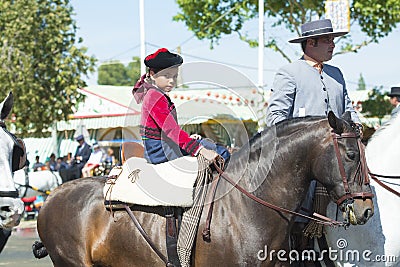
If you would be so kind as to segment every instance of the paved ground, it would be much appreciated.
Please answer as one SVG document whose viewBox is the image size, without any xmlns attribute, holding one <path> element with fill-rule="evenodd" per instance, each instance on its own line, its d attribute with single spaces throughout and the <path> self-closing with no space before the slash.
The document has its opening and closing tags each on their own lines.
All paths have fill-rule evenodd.
<svg viewBox="0 0 400 267">
<path fill-rule="evenodd" d="M 39 240 L 38 235 L 36 229 L 36 220 L 29 221 L 22 221 L 20 225 L 13 230 L 13 232 L 0 256 L 0 266 L 15 267 L 21 267 L 25 266 L 34 267 L 48 267 L 53 266 L 49 257 L 41 259 L 37 259 L 33 256 L 32 249 L 32 245 L 34 241 Z"/>
</svg>

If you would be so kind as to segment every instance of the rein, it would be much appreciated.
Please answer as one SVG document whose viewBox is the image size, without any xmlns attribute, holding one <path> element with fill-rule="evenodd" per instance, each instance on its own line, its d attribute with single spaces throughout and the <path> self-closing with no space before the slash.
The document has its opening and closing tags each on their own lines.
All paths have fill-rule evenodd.
<svg viewBox="0 0 400 267">
<path fill-rule="evenodd" d="M 385 184 L 377 178 L 377 176 L 383 178 L 391 178 L 396 179 L 400 178 L 399 176 L 387 176 L 374 174 L 370 172 L 369 173 L 371 177 L 374 181 L 385 189 L 399 197 L 400 197 L 400 192 L 399 192 Z"/>
<path fill-rule="evenodd" d="M 237 189 L 242 193 L 251 199 L 262 205 L 272 209 L 279 212 L 282 212 L 294 215 L 299 216 L 312 220 L 316 221 L 316 222 L 324 225 L 333 226 L 344 226 L 344 223 L 331 219 L 319 214 L 315 213 L 313 215 L 321 219 L 318 219 L 299 213 L 277 206 L 266 201 L 261 199 L 258 197 L 252 194 L 236 183 L 214 162 L 214 165 L 219 174 L 218 178 L 219 176 L 223 178 Z"/>
<path fill-rule="evenodd" d="M 42 190 L 36 187 L 32 186 L 27 183 L 28 184 L 24 184 L 14 183 L 17 185 L 21 187 L 29 188 L 40 193 L 42 193 L 48 195 L 52 192 L 48 190 Z M 26 195 L 26 192 L 28 191 L 26 191 L 23 197 L 27 196 Z"/>
<path fill-rule="evenodd" d="M 378 177 L 382 178 L 395 179 L 400 179 L 400 176 L 394 176 L 382 175 L 369 172 L 368 172 L 372 178 L 373 175 L 374 178 Z"/>
<path fill-rule="evenodd" d="M 214 166 L 218 173 L 215 183 L 212 189 L 212 197 L 204 230 L 203 231 L 203 238 L 206 242 L 210 240 L 210 229 L 215 193 L 219 178 L 219 176 L 223 178 L 246 196 L 260 204 L 276 211 L 290 214 L 312 220 L 319 224 L 331 226 L 346 226 L 347 223 L 337 221 L 317 213 L 312 213 L 316 218 L 312 217 L 293 211 L 277 206 L 259 198 L 252 194 L 236 183 L 219 167 L 215 159 L 214 162 L 213 160 Z M 342 178 L 343 184 L 345 191 L 345 195 L 338 199 L 336 203 L 338 205 L 348 199 L 373 197 L 375 195 L 369 192 L 351 193 L 350 191 L 343 163 L 341 157 L 338 144 L 338 139 L 345 138 L 357 138 L 360 155 L 360 159 L 354 179 L 358 179 L 359 183 L 369 184 L 368 171 L 366 161 L 364 148 L 358 135 L 354 133 L 347 133 L 337 134 L 332 131 L 332 137 L 334 145 L 336 157 L 338 161 L 340 174 Z M 363 181 L 363 176 L 366 179 Z"/>
</svg>

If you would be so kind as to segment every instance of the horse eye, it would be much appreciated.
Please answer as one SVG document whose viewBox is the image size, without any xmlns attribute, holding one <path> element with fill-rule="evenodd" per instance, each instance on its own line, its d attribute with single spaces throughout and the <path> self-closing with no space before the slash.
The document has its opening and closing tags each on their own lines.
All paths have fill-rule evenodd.
<svg viewBox="0 0 400 267">
<path fill-rule="evenodd" d="M 352 160 L 354 160 L 356 155 L 356 153 L 352 151 L 350 151 L 346 153 L 347 157 Z"/>
</svg>

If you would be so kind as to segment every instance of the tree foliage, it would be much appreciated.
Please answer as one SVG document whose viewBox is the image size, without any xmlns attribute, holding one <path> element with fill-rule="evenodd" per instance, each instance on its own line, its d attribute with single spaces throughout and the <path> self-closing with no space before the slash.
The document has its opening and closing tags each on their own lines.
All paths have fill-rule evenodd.
<svg viewBox="0 0 400 267">
<path fill-rule="evenodd" d="M 363 91 L 361 90 L 366 90 L 366 84 L 364 79 L 361 73 L 360 76 L 361 77 L 359 77 L 357 90 Z"/>
<path fill-rule="evenodd" d="M 173 17 L 175 21 L 184 21 L 189 30 L 193 31 L 197 38 L 202 39 L 209 39 L 211 42 L 211 46 L 219 41 L 224 35 L 228 35 L 232 33 L 237 33 L 241 39 L 247 42 L 252 46 L 258 46 L 257 40 L 247 35 L 243 27 L 246 22 L 258 16 L 258 0 L 226 0 L 222 1 L 218 0 L 175 0 L 182 11 Z M 362 47 L 367 45 L 372 42 L 378 42 L 380 38 L 387 36 L 396 26 L 400 21 L 400 0 L 354 0 L 350 1 L 351 19 L 351 24 L 355 24 L 359 25 L 361 31 L 367 38 L 359 43 L 354 42 L 349 34 L 340 38 L 344 39 L 342 49 L 337 53 L 356 52 Z M 274 28 L 283 26 L 287 29 L 300 35 L 300 25 L 310 20 L 315 16 L 323 17 L 325 10 L 324 1 L 312 0 L 288 1 L 270 0 L 265 2 L 265 16 L 271 18 L 274 22 L 271 26 Z M 273 38 L 269 38 L 266 42 L 265 46 L 278 52 L 290 62 L 289 58 Z"/>
<path fill-rule="evenodd" d="M 76 37 L 77 26 L 73 18 L 73 10 L 69 0 L 0 0 L 0 44 L 1 48 L 0 57 L 0 96 L 1 100 L 10 90 L 15 94 L 13 112 L 16 116 L 15 126 L 18 132 L 24 136 L 41 136 L 46 135 L 46 131 L 55 121 L 66 120 L 73 111 L 76 105 L 85 98 L 76 89 L 86 85 L 81 77 L 94 70 L 95 58 L 87 56 L 85 47 L 78 47 L 82 40 Z"/>
<path fill-rule="evenodd" d="M 362 112 L 365 116 L 370 117 L 377 117 L 381 119 L 386 115 L 391 113 L 392 107 L 389 101 L 385 98 L 385 94 L 380 91 L 382 91 L 382 87 L 376 87 L 372 89 L 372 90 L 368 95 L 368 99 L 362 103 Z"/>
<path fill-rule="evenodd" d="M 98 84 L 101 85 L 127 86 L 133 86 L 140 77 L 140 57 L 133 57 L 133 61 L 126 66 L 121 63 L 117 61 L 108 62 L 101 65 L 98 70 Z"/>
</svg>

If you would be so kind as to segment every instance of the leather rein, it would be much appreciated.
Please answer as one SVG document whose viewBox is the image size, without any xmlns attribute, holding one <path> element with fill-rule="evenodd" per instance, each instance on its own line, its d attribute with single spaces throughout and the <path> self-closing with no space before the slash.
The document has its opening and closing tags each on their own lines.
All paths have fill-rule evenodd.
<svg viewBox="0 0 400 267">
<path fill-rule="evenodd" d="M 221 177 L 232 185 L 242 193 L 251 199 L 262 205 L 279 212 L 287 213 L 309 219 L 321 224 L 331 226 L 346 226 L 347 223 L 337 221 L 317 213 L 313 213 L 314 218 L 300 213 L 277 206 L 259 198 L 260 197 L 255 196 L 239 185 L 222 170 L 215 160 L 214 165 L 218 173 L 212 189 L 212 197 L 204 230 L 203 231 L 203 240 L 210 241 L 210 229 L 215 193 L 219 178 Z M 374 194 L 367 192 L 351 193 L 349 187 L 343 163 L 341 157 L 338 144 L 338 139 L 347 138 L 357 138 L 360 156 L 360 161 L 357 168 L 354 179 L 357 179 L 359 183 L 369 184 L 368 174 L 368 170 L 366 162 L 364 147 L 360 139 L 358 134 L 352 133 L 347 133 L 337 134 L 332 131 L 331 135 L 334 143 L 335 153 L 339 166 L 340 175 L 341 175 L 345 191 L 345 195 L 340 198 L 335 203 L 339 205 L 347 200 L 357 198 L 364 198 L 373 197 Z"/>
<path fill-rule="evenodd" d="M 400 192 L 383 183 L 382 181 L 377 178 L 377 177 L 393 179 L 400 179 L 400 176 L 389 176 L 376 174 L 372 173 L 369 170 L 369 174 L 374 181 L 382 187 L 388 191 L 394 194 L 399 197 L 400 197 Z"/>
</svg>

